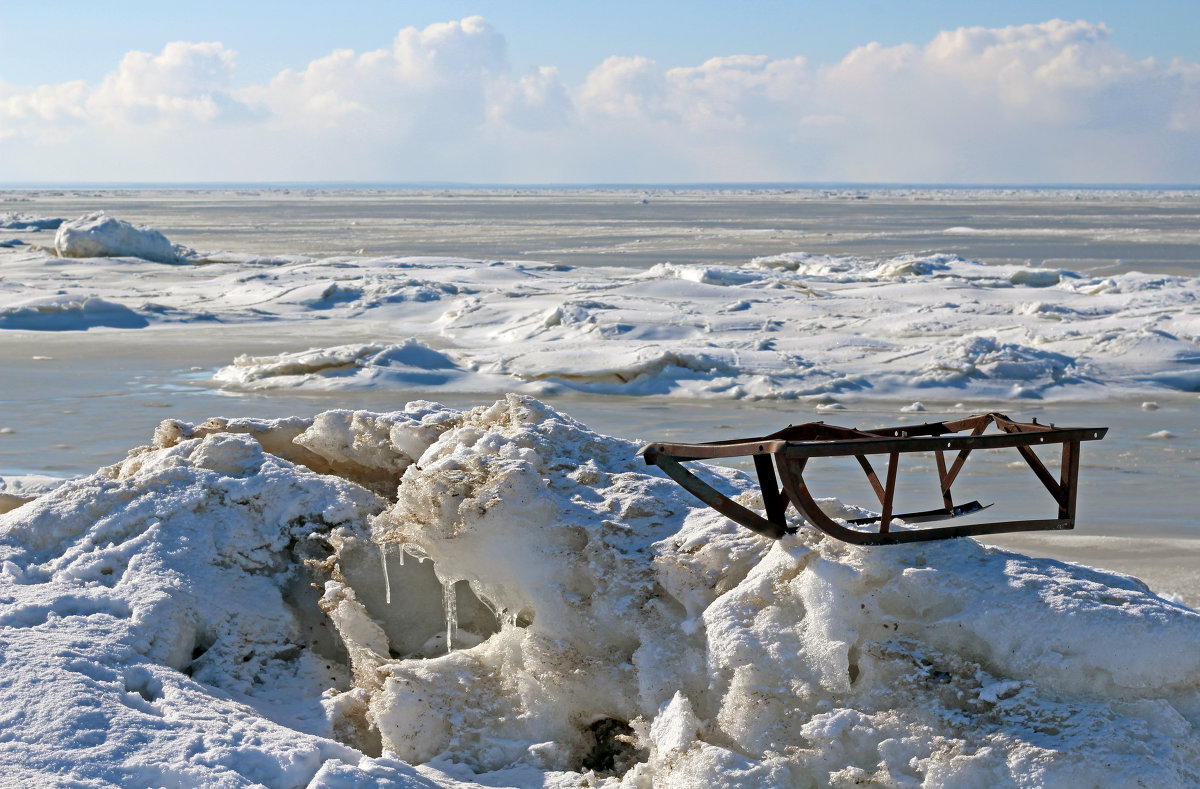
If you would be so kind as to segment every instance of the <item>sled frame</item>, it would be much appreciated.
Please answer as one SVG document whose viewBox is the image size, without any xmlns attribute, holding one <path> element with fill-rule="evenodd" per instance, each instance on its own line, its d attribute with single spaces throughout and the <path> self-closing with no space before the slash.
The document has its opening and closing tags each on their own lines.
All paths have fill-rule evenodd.
<svg viewBox="0 0 1200 789">
<path fill-rule="evenodd" d="M 786 523 L 786 509 L 792 505 L 807 522 L 829 536 L 857 545 L 883 545 L 1022 531 L 1074 529 L 1081 442 L 1102 439 L 1109 428 L 1067 428 L 1015 420 L 994 412 L 957 419 L 913 425 L 863 430 L 812 422 L 788 427 L 766 436 L 695 444 L 661 442 L 648 445 L 639 450 L 647 464 L 655 465 L 704 503 L 748 529 L 777 540 L 798 530 Z M 955 506 L 950 490 L 972 451 L 1015 448 L 1057 505 L 1057 517 L 891 530 L 893 518 L 912 524 L 954 518 L 987 508 L 976 501 Z M 803 476 L 811 458 L 856 457 L 881 506 L 880 516 L 839 522 L 824 513 L 816 503 Z M 765 512 L 761 514 L 739 504 L 692 473 L 684 463 L 752 456 L 761 489 Z M 900 457 L 907 453 L 933 453 L 936 463 L 942 507 L 918 512 L 896 513 L 893 508 Z M 1059 473 L 1056 477 L 1033 451 L 1033 446 L 1062 445 Z M 868 456 L 886 456 L 886 470 L 882 483 Z M 874 530 L 855 528 L 877 524 Z"/>
</svg>

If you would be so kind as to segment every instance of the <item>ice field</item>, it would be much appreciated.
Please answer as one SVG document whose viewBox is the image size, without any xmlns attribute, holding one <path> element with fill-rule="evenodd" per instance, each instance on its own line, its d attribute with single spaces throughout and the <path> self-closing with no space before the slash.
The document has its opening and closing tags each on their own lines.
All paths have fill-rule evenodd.
<svg viewBox="0 0 1200 789">
<path fill-rule="evenodd" d="M 1200 780 L 1200 584 L 1196 583 L 1200 354 L 1200 195 L 1188 192 L 917 190 L 12 190 L 0 210 L 0 619 L 2 769 L 15 780 L 90 785 L 326 786 L 1193 786 Z M 1109 437 L 1084 449 L 1077 531 L 880 548 L 846 546 L 807 528 L 777 543 L 733 526 L 636 457 L 639 442 L 752 436 L 804 421 L 873 426 L 991 410 L 1065 424 L 1109 426 Z M 1036 480 L 997 457 L 981 457 L 964 482 L 1022 513 Z M 838 518 L 852 513 L 847 477 L 831 470 L 824 505 Z M 736 465 L 709 471 L 753 506 L 755 488 Z"/>
</svg>

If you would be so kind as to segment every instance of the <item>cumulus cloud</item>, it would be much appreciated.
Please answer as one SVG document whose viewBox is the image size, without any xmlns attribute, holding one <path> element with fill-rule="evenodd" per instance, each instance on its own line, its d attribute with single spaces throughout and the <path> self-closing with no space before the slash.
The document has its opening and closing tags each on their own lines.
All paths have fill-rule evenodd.
<svg viewBox="0 0 1200 789">
<path fill-rule="evenodd" d="M 612 59 L 593 71 L 580 93 L 581 104 L 596 114 L 645 122 L 648 131 L 668 118 L 675 123 L 671 131 L 692 140 L 715 129 L 730 128 L 729 147 L 736 151 L 743 133 L 771 148 L 774 173 L 762 169 L 748 177 L 926 181 L 949 180 L 1175 180 L 1200 174 L 1194 141 L 1177 135 L 1196 121 L 1196 67 L 1132 59 L 1112 47 L 1104 25 L 1058 21 L 999 29 L 969 28 L 943 32 L 924 46 L 864 44 L 833 65 L 813 70 L 804 61 L 743 57 L 712 59 L 698 68 L 662 70 L 646 59 Z M 820 150 L 820 162 L 805 155 Z"/>
<path fill-rule="evenodd" d="M 434 24 L 421 31 L 411 27 L 401 30 L 390 47 L 359 54 L 343 49 L 310 63 L 304 71 L 285 70 L 267 84 L 245 93 L 270 108 L 276 124 L 292 124 L 296 128 L 316 127 L 336 131 L 349 125 L 386 125 L 394 132 L 425 122 L 477 125 L 487 117 L 488 95 L 494 83 L 502 81 L 507 68 L 505 40 L 481 17 L 472 17 L 456 22 Z"/>
<path fill-rule="evenodd" d="M 523 76 L 515 83 L 498 83 L 495 98 L 490 110 L 492 118 L 526 130 L 545 130 L 560 127 L 570 119 L 574 111 L 572 102 L 565 87 L 559 78 L 557 68 L 543 66 Z"/>
<path fill-rule="evenodd" d="M 1061 21 L 996 29 L 968 28 L 942 32 L 925 44 L 863 45 L 832 65 L 750 54 L 715 57 L 691 67 L 663 69 L 650 57 L 609 57 L 576 86 L 565 86 L 552 64 L 513 75 L 504 36 L 479 16 L 462 20 L 400 30 L 388 47 L 361 53 L 342 49 L 258 85 L 237 86 L 235 54 L 217 43 L 172 43 L 157 55 L 132 52 L 96 86 L 75 82 L 20 90 L 0 84 L 0 138 L 9 146 L 22 139 L 44 146 L 97 144 L 107 136 L 110 150 L 121 151 L 114 132 L 135 129 L 152 144 L 128 148 L 129 157 L 158 149 L 166 168 L 178 130 L 187 128 L 190 157 L 209 177 L 295 179 L 622 180 L 1199 181 L 1200 64 L 1133 59 L 1115 48 L 1104 25 Z M 228 152 L 235 126 L 240 157 L 232 167 Z M 165 177 L 196 177 L 179 171 Z"/>
<path fill-rule="evenodd" d="M 235 54 L 218 43 L 173 42 L 166 45 L 159 56 L 137 51 L 128 53 L 113 72 L 94 88 L 81 81 L 38 87 L 26 93 L 12 92 L 0 98 L 0 126 L 8 134 L 44 135 L 48 132 L 64 131 L 63 127 L 132 127 L 149 130 L 167 130 L 186 125 L 217 123 L 232 119 L 253 119 L 256 115 L 254 109 L 235 98 L 232 92 Z"/>
<path fill-rule="evenodd" d="M 743 127 L 765 122 L 764 114 L 776 117 L 781 109 L 804 113 L 804 101 L 811 92 L 813 79 L 803 58 L 772 60 L 764 56 L 741 55 L 711 58 L 698 67 L 673 68 L 663 73 L 651 59 L 640 57 L 611 57 L 591 73 L 579 92 L 580 110 L 597 116 L 665 122 L 677 124 L 701 124 L 703 128 Z"/>
</svg>

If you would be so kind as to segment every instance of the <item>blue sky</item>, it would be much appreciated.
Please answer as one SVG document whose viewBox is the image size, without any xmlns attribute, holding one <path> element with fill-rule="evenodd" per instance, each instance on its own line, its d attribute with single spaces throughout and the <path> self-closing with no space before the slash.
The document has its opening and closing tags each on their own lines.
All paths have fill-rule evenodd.
<svg viewBox="0 0 1200 789">
<path fill-rule="evenodd" d="M 400 28 L 482 15 L 505 34 L 515 61 L 524 67 L 557 65 L 566 79 L 579 80 L 609 55 L 644 55 L 667 67 L 694 65 L 717 55 L 763 54 L 778 58 L 800 55 L 819 63 L 834 63 L 856 47 L 874 41 L 884 44 L 925 43 L 940 31 L 971 26 L 996 27 L 1034 23 L 1056 18 L 1104 23 L 1111 29 L 1113 44 L 1134 58 L 1181 58 L 1200 63 L 1200 2 L 1189 0 L 1131 2 L 1127 0 L 955 2 L 933 0 L 842 2 L 692 0 L 684 3 L 631 0 L 537 2 L 361 0 L 299 2 L 210 0 L 188 3 L 114 1 L 29 3 L 4 0 L 0 3 L 0 79 L 22 86 L 101 77 L 129 50 L 158 51 L 170 41 L 219 41 L 238 52 L 238 74 L 247 81 L 266 79 L 285 68 L 299 68 L 339 47 L 363 51 L 384 46 Z"/>
<path fill-rule="evenodd" d="M 680 181 L 833 180 L 951 182 L 1199 182 L 1200 2 L 1175 2 L 721 2 L 370 2 L 22 3 L 0 0 L 0 180 L 240 180 Z M 985 35 L 946 37 L 962 27 L 994 31 Z M 1056 19 L 1083 27 L 1047 26 Z"/>
</svg>

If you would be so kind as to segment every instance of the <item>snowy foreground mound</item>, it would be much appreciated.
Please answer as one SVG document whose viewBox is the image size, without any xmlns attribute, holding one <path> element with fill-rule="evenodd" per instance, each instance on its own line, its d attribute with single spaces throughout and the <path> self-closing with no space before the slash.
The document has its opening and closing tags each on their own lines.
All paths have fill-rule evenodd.
<svg viewBox="0 0 1200 789">
<path fill-rule="evenodd" d="M 779 543 L 739 530 L 642 465 L 633 443 L 599 435 L 533 399 L 512 396 L 467 413 L 420 401 L 392 414 L 330 411 L 310 420 L 167 422 L 124 462 L 63 486 L 0 516 L 0 770 L 13 783 L 244 786 L 580 786 L 1194 786 L 1200 779 L 1200 615 L 1157 598 L 1135 579 L 981 547 L 971 540 L 864 550 L 822 538 L 810 529 Z M 747 485 L 729 471 L 723 485 Z"/>
</svg>

